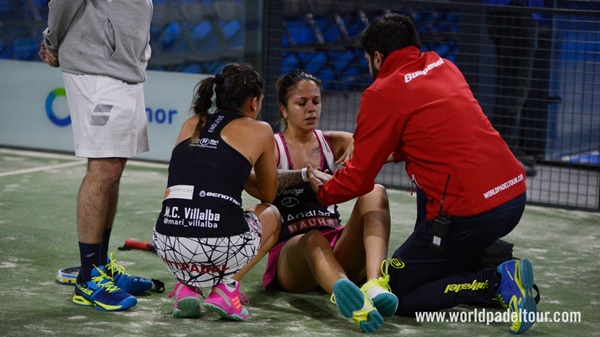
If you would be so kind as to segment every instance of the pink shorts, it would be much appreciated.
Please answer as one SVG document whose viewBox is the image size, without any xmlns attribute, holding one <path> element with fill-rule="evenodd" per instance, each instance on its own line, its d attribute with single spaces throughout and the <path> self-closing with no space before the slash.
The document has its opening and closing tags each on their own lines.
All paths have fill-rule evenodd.
<svg viewBox="0 0 600 337">
<path fill-rule="evenodd" d="M 280 290 L 281 288 L 277 279 L 277 268 L 279 256 L 282 249 L 287 240 L 277 244 L 271 249 L 269 253 L 265 272 L 263 276 L 263 285 L 266 290 L 273 291 Z M 340 226 L 339 228 L 322 230 L 321 232 L 324 237 L 329 241 L 331 247 L 333 248 L 337 242 L 341 234 L 344 227 Z"/>
</svg>

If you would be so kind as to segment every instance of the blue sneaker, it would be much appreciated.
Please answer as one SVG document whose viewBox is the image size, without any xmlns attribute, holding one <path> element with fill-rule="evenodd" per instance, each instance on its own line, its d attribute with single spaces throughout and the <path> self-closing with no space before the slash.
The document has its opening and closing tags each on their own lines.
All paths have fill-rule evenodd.
<svg viewBox="0 0 600 337">
<path fill-rule="evenodd" d="M 153 285 L 152 281 L 144 278 L 132 276 L 129 274 L 125 273 L 125 270 L 123 266 L 116 264 L 115 259 L 114 253 L 110 253 L 106 266 L 108 273 L 112 278 L 115 285 L 125 292 L 133 295 L 137 295 L 151 289 Z"/>
<path fill-rule="evenodd" d="M 111 278 L 107 275 L 104 266 L 93 268 L 91 275 L 92 279 L 88 282 L 75 284 L 75 293 L 72 299 L 72 303 L 83 306 L 94 306 L 96 309 L 106 311 L 121 311 L 132 307 L 137 304 L 137 299 L 133 296 L 119 289 L 113 282 Z"/>
<path fill-rule="evenodd" d="M 526 331 L 534 325 L 536 316 L 537 308 L 533 295 L 533 290 L 534 280 L 532 267 L 530 261 L 525 259 L 507 261 L 501 264 L 497 268 L 497 272 L 501 274 L 502 279 L 497 291 L 497 296 L 502 306 L 510 310 L 514 320 L 510 330 L 514 334 L 518 334 Z"/>
<path fill-rule="evenodd" d="M 377 279 L 374 279 L 367 282 L 360 288 L 364 295 L 370 298 L 378 312 L 384 317 L 389 317 L 393 316 L 397 309 L 399 303 L 396 295 L 392 293 L 389 284 L 390 277 L 388 273 L 388 264 L 387 260 L 383 260 L 381 267 L 382 276 Z"/>
<path fill-rule="evenodd" d="M 372 300 L 368 296 L 364 296 L 363 292 L 353 283 L 346 279 L 340 279 L 333 285 L 333 294 L 331 298 L 332 302 L 336 303 L 341 314 L 347 318 L 351 318 L 361 329 L 364 332 L 372 332 L 378 329 L 383 324 L 383 318 L 379 312 L 374 308 Z"/>
</svg>

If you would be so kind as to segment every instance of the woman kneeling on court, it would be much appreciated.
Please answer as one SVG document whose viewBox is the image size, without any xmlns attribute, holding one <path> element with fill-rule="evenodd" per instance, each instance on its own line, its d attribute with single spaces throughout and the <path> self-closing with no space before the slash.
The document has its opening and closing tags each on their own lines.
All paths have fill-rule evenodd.
<svg viewBox="0 0 600 337">
<path fill-rule="evenodd" d="M 278 149 L 275 153 L 279 171 L 279 193 L 274 203 L 282 213 L 282 226 L 277 245 L 271 250 L 263 280 L 265 288 L 269 290 L 282 289 L 289 292 L 302 293 L 320 288 L 329 293 L 343 316 L 350 318 L 365 332 L 375 331 L 382 325 L 384 317 L 393 316 L 398 304 L 396 296 L 389 291 L 387 271 L 387 253 L 390 230 L 389 204 L 385 188 L 377 184 L 372 191 L 358 198 L 346 224 L 342 226 L 336 205 L 320 206 L 308 181 L 307 166 L 331 173 L 351 155 L 353 147 L 352 134 L 344 131 L 322 131 L 317 128 L 321 114 L 321 82 L 317 77 L 296 69 L 276 82 L 280 114 L 285 126 L 284 131 L 274 134 Z"/>
<path fill-rule="evenodd" d="M 213 287 L 204 304 L 205 310 L 218 313 L 222 318 L 234 320 L 248 320 L 247 299 L 240 291 L 240 279 L 266 254 L 276 241 L 280 230 L 280 212 L 270 203 L 275 199 L 277 184 L 277 170 L 275 166 L 273 132 L 267 123 L 256 120 L 262 104 L 264 84 L 260 74 L 249 65 L 231 64 L 224 67 L 221 73 L 201 81 L 195 94 L 192 108 L 194 115 L 183 124 L 170 160 L 168 175 L 168 186 L 165 193 L 162 209 L 154 228 L 154 243 L 158 254 L 177 281 L 173 291 L 168 297 L 175 297 L 174 317 L 200 317 L 200 306 L 199 287 Z M 250 207 L 246 212 L 242 208 L 242 192 L 253 168 L 256 180 L 253 195 L 263 203 Z M 208 114 L 212 105 L 213 91 L 216 95 L 216 112 Z"/>
</svg>

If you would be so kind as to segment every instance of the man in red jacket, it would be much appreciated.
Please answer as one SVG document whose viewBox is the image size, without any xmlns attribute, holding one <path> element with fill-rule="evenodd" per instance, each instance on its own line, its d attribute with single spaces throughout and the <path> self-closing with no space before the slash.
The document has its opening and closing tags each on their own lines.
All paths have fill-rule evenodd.
<svg viewBox="0 0 600 337">
<path fill-rule="evenodd" d="M 376 177 L 385 161 L 405 162 L 406 170 L 417 192 L 417 218 L 414 232 L 395 252 L 390 262 L 390 286 L 399 299 L 397 315 L 413 315 L 417 312 L 441 310 L 464 304 L 508 309 L 511 313 L 513 334 L 526 331 L 533 325 L 536 307 L 532 294 L 533 274 L 530 262 L 526 259 L 506 261 L 498 266 L 474 271 L 468 267 L 481 252 L 515 228 L 524 210 L 526 199 L 525 172 L 500 135 L 491 125 L 471 91 L 463 75 L 454 64 L 433 52 L 420 52 L 420 42 L 414 24 L 404 15 L 386 14 L 373 21 L 363 33 L 361 42 L 374 82 L 363 94 L 354 135 L 354 151 L 350 160 L 328 180 L 321 172 L 310 171 L 309 177 L 322 205 L 340 203 L 372 191 Z"/>
</svg>

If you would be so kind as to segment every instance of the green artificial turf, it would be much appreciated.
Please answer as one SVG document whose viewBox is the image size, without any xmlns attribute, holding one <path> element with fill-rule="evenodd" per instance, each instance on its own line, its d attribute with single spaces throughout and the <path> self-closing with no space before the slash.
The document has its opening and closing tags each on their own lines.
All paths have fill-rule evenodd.
<svg viewBox="0 0 600 337">
<path fill-rule="evenodd" d="M 172 317 L 173 300 L 167 297 L 175 282 L 155 254 L 139 250 L 121 251 L 117 248 L 130 238 L 151 242 L 153 224 L 159 212 L 166 181 L 166 165 L 130 162 L 122 179 L 119 208 L 111 239 L 111 251 L 116 252 L 117 261 L 131 274 L 162 280 L 167 285 L 164 293 L 150 292 L 138 297 L 138 306 L 123 312 L 104 312 L 87 307 L 80 307 L 71 303 L 73 286 L 59 284 L 54 280 L 57 269 L 79 265 L 75 220 L 76 195 L 85 170 L 85 162 L 69 156 L 49 156 L 9 150 L 0 150 L 0 336 L 330 336 L 363 336 L 358 327 L 341 315 L 326 293 L 316 291 L 308 294 L 268 293 L 261 288 L 265 259 L 242 280 L 242 290 L 249 298 L 250 319 L 245 322 L 231 322 L 218 319 L 217 315 L 204 312 L 199 319 L 176 319 Z M 538 322 L 525 336 L 599 336 L 600 277 L 598 271 L 600 228 L 600 213 L 594 213 L 528 206 L 519 226 L 504 239 L 515 243 L 514 256 L 529 258 L 533 264 L 536 284 L 540 287 L 542 300 L 538 307 L 538 312 L 579 314 L 580 322 Z M 384 325 L 372 335 L 395 336 L 510 336 L 509 323 L 461 322 L 417 322 L 414 318 L 393 317 L 385 320 Z M 414 225 L 415 201 L 408 192 L 389 190 L 392 219 L 392 230 L 389 255 L 409 235 Z M 476 313 L 474 308 L 460 307 L 447 311 L 466 315 Z M 347 215 L 352 204 L 347 202 L 341 206 L 342 215 Z M 245 195 L 244 208 L 256 201 Z"/>
</svg>

